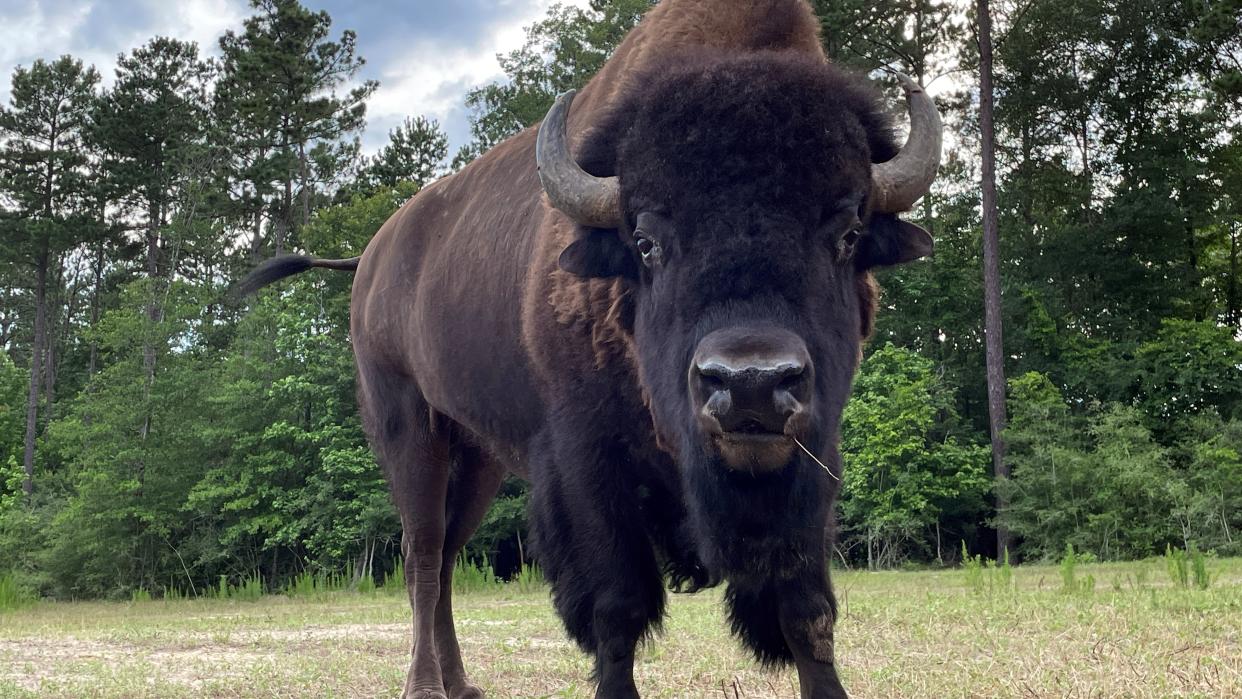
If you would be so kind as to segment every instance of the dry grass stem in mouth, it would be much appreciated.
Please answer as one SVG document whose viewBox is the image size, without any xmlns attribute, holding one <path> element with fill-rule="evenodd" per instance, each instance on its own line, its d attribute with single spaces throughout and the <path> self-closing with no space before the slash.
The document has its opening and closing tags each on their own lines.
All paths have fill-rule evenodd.
<svg viewBox="0 0 1242 699">
<path fill-rule="evenodd" d="M 803 444 L 796 437 L 792 437 L 793 441 L 829 475 L 835 480 L 840 481 L 839 477 L 835 474 Z"/>
</svg>

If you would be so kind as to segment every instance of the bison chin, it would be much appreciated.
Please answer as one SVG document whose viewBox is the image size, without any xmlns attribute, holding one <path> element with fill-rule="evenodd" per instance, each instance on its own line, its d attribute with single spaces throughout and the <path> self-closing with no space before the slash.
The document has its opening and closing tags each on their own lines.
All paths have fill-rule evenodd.
<svg viewBox="0 0 1242 699">
<path fill-rule="evenodd" d="M 681 466 L 691 525 L 701 560 L 714 577 L 722 577 L 733 583 L 764 582 L 793 579 L 807 566 L 808 552 L 823 548 L 831 484 L 829 473 L 799 450 L 789 452 L 783 461 L 774 457 L 779 447 L 767 452 L 779 466 L 765 470 L 736 468 L 723 451 L 704 446 L 694 450 Z M 825 463 L 831 464 L 837 460 L 834 453 Z"/>
<path fill-rule="evenodd" d="M 789 462 L 794 452 L 795 446 L 794 438 L 783 435 L 755 434 L 724 434 L 713 436 L 714 446 L 720 454 L 725 465 L 732 470 L 749 472 L 753 474 L 764 473 L 784 468 Z"/>
</svg>

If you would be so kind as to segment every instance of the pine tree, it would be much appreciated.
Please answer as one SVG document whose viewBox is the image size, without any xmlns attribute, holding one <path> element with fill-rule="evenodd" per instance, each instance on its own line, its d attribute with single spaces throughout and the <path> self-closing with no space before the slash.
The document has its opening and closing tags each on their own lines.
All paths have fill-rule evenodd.
<svg viewBox="0 0 1242 699">
<path fill-rule="evenodd" d="M 8 244 L 14 257 L 22 259 L 33 266 L 35 315 L 30 355 L 30 372 L 23 460 L 25 493 L 32 494 L 41 378 L 55 376 L 49 333 L 49 276 L 59 269 L 59 255 L 75 242 L 75 223 L 82 218 L 82 194 L 86 188 L 86 165 L 85 135 L 99 77 L 95 69 L 68 55 L 51 62 L 38 60 L 29 68 L 18 68 L 13 75 L 10 107 L 0 107 L 0 132 L 7 140 L 0 154 L 0 188 L 15 204 L 17 218 Z M 54 387 L 54 380 L 49 380 L 48 387 Z"/>
<path fill-rule="evenodd" d="M 378 85 L 370 80 L 340 96 L 336 90 L 356 75 L 365 62 L 356 55 L 356 34 L 346 29 L 335 42 L 328 39 L 332 20 L 326 12 L 312 12 L 295 0 L 251 0 L 258 13 L 245 21 L 242 33 L 228 32 L 219 40 L 224 62 L 216 91 L 216 118 L 228 127 L 233 156 L 232 177 L 242 188 L 234 196 L 253 227 L 252 254 L 259 252 L 264 212 L 271 222 L 270 241 L 275 252 L 282 252 L 290 243 L 289 237 L 308 221 L 313 207 L 314 159 L 311 154 L 317 144 L 333 144 L 354 134 L 364 126 L 365 101 Z"/>
</svg>

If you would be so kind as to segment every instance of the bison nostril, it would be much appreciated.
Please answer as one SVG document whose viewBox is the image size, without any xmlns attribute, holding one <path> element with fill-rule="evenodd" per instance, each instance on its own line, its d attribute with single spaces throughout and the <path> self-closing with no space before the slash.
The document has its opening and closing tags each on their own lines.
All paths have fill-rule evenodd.
<svg viewBox="0 0 1242 699">
<path fill-rule="evenodd" d="M 800 369 L 795 373 L 788 373 L 781 378 L 776 387 L 776 392 L 795 392 L 804 382 L 804 372 Z"/>
<path fill-rule="evenodd" d="M 700 382 L 706 393 L 710 394 L 714 392 L 728 390 L 723 376 L 709 373 L 700 373 Z"/>
<path fill-rule="evenodd" d="M 773 395 L 775 409 L 781 417 L 787 418 L 797 412 L 801 408 L 801 404 L 794 396 L 790 390 L 778 389 Z"/>
<path fill-rule="evenodd" d="M 732 411 L 733 405 L 731 392 L 727 390 L 717 390 L 712 392 L 704 407 L 707 413 L 718 418 L 728 414 Z"/>
</svg>

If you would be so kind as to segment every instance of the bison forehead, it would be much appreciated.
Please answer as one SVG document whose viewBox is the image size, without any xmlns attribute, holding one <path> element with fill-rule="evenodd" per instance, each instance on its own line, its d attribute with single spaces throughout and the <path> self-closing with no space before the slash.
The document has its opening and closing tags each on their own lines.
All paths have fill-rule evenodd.
<svg viewBox="0 0 1242 699">
<path fill-rule="evenodd" d="M 772 206 L 787 207 L 844 195 L 867 184 L 875 144 L 884 152 L 892 134 L 879 112 L 875 94 L 817 58 L 794 54 L 762 52 L 745 56 L 695 55 L 636 90 L 626 108 L 630 120 L 618 143 L 616 171 L 621 175 L 623 196 L 653 198 L 671 206 L 687 206 L 687 197 L 713 209 L 728 201 L 768 201 Z"/>
</svg>

